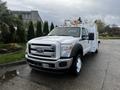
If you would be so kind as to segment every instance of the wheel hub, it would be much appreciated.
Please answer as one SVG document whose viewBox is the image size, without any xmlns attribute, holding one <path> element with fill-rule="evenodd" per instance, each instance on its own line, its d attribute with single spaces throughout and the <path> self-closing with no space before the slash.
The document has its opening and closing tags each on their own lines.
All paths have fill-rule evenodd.
<svg viewBox="0 0 120 90">
<path fill-rule="evenodd" d="M 77 72 L 80 72 L 81 68 L 81 61 L 80 57 L 78 57 L 76 66 L 77 68 Z"/>
</svg>

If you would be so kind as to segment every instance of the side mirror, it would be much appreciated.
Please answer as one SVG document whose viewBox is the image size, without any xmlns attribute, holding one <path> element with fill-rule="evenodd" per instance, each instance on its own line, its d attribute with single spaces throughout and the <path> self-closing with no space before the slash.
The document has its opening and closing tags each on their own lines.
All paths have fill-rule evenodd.
<svg viewBox="0 0 120 90">
<path fill-rule="evenodd" d="M 94 33 L 89 33 L 89 40 L 94 40 Z"/>
</svg>

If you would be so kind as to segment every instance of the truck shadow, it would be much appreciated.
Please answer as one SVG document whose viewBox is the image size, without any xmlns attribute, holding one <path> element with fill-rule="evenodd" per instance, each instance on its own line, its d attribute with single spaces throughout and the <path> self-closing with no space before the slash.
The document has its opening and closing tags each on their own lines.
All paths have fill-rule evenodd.
<svg viewBox="0 0 120 90">
<path fill-rule="evenodd" d="M 97 70 L 92 70 L 96 67 L 94 66 L 97 62 L 98 64 L 98 59 L 97 59 L 99 56 L 99 54 L 93 55 L 95 54 L 89 54 L 85 55 L 82 68 L 80 73 L 81 74 L 77 76 L 71 75 L 73 74 L 66 72 L 68 73 L 52 73 L 44 72 L 33 70 L 31 69 L 27 76 L 25 77 L 32 81 L 36 82 L 36 83 L 44 85 L 50 87 L 54 90 L 63 90 L 61 89 L 66 88 L 66 85 L 69 85 L 69 87 L 73 87 L 71 86 L 78 87 L 80 85 L 84 85 L 86 83 L 91 82 L 93 81 L 93 77 L 98 77 L 98 76 L 100 72 Z"/>
</svg>

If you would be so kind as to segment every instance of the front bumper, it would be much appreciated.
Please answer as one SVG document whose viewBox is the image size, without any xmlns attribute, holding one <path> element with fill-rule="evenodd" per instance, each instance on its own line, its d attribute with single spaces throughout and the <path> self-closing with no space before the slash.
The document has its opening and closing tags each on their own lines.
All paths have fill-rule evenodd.
<svg viewBox="0 0 120 90">
<path fill-rule="evenodd" d="M 73 59 L 71 58 L 64 58 L 53 61 L 52 60 L 50 61 L 51 60 L 47 61 L 43 59 L 44 60 L 40 59 L 31 57 L 27 55 L 25 55 L 26 59 L 27 59 L 27 63 L 32 67 L 38 69 L 38 68 L 41 69 L 41 68 L 44 69 L 49 69 L 56 70 L 69 69 L 72 63 Z"/>
</svg>

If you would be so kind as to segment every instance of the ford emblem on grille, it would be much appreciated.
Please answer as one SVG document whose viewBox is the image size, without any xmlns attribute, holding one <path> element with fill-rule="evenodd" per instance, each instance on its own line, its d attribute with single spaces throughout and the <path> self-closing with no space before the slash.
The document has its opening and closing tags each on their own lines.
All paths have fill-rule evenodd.
<svg viewBox="0 0 120 90">
<path fill-rule="evenodd" d="M 44 53 L 44 49 L 38 48 L 36 48 L 36 51 L 40 53 Z"/>
</svg>

